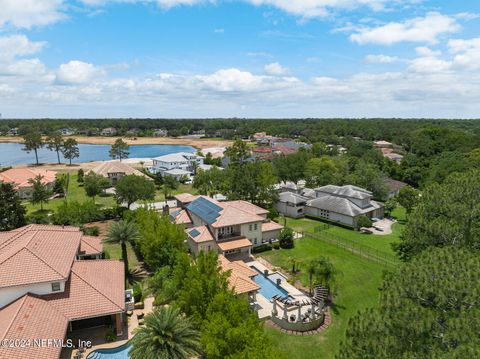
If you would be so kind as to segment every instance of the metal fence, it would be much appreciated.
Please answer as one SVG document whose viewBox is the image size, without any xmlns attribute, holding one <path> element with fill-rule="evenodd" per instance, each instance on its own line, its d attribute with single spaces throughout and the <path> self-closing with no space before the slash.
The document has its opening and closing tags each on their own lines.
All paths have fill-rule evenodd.
<svg viewBox="0 0 480 359">
<path fill-rule="evenodd" d="M 399 260 L 395 255 L 386 253 L 364 245 L 356 241 L 337 236 L 334 234 L 322 231 L 316 231 L 316 233 L 306 232 L 302 232 L 302 236 L 317 239 L 345 250 L 360 257 L 374 261 L 386 267 L 394 267 L 399 264 Z"/>
</svg>

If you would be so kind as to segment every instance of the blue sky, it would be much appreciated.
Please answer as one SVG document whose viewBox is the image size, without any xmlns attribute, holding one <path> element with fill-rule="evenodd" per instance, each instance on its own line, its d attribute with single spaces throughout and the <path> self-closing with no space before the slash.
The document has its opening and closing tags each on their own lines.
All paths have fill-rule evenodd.
<svg viewBox="0 0 480 359">
<path fill-rule="evenodd" d="M 0 111 L 4 117 L 313 117 L 478 117 L 480 88 L 480 3 L 471 1 L 385 0 L 256 0 L 234 1 L 174 0 L 0 0 Z"/>
</svg>

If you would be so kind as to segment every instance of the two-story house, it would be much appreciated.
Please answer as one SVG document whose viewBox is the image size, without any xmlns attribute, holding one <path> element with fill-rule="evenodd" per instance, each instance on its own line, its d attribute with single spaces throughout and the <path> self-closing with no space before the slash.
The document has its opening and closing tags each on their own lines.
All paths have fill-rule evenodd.
<svg viewBox="0 0 480 359">
<path fill-rule="evenodd" d="M 198 196 L 186 205 L 184 210 L 186 217 L 191 223 L 186 231 L 188 237 L 187 241 L 190 251 L 197 253 L 201 251 L 215 250 L 229 258 L 247 258 L 250 254 L 251 248 L 279 238 L 282 226 L 267 219 L 268 211 L 242 200 L 219 202 L 207 196 Z M 178 218 L 186 218 L 181 210 L 177 215 Z"/>
<path fill-rule="evenodd" d="M 0 233 L 0 339 L 13 340 L 30 340 L 35 339 L 64 340 L 68 330 L 103 325 L 113 325 L 118 336 L 124 331 L 125 294 L 125 283 L 123 262 L 118 260 L 100 260 L 102 249 L 100 239 L 86 236 L 76 227 L 41 225 L 30 225 L 14 230 Z M 14 347 L 0 347 L 0 358 L 60 358 L 61 346 L 45 346 L 33 346 L 20 350 Z"/>
<path fill-rule="evenodd" d="M 177 152 L 179 153 L 174 153 L 157 157 L 152 159 L 153 165 L 150 170 L 151 172 L 156 173 L 160 173 L 164 176 L 168 175 L 179 179 L 184 176 L 190 179 L 195 173 L 195 168 L 198 166 L 203 165 L 203 157 L 198 155 L 194 153 L 182 152 Z"/>
</svg>

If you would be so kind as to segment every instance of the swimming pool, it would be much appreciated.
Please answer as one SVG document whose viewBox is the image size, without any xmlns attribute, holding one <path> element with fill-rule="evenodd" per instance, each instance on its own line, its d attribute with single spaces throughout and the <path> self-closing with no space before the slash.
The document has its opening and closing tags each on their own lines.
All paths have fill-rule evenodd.
<svg viewBox="0 0 480 359">
<path fill-rule="evenodd" d="M 285 297 L 290 295 L 286 290 L 282 288 L 277 286 L 275 282 L 273 282 L 270 278 L 272 274 L 266 277 L 265 277 L 263 273 L 255 267 L 253 267 L 259 274 L 254 277 L 254 281 L 261 287 L 259 291 L 262 296 L 269 300 L 274 296 L 277 295 Z"/>
<path fill-rule="evenodd" d="M 128 353 L 132 345 L 128 344 L 124 344 L 124 345 L 115 348 L 105 349 L 99 349 L 92 352 L 87 356 L 87 359 L 129 359 L 129 357 Z"/>
</svg>

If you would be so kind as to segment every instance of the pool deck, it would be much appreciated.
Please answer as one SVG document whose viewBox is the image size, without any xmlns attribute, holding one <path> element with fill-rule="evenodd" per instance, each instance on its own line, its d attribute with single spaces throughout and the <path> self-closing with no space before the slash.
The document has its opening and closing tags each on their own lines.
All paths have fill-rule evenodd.
<svg viewBox="0 0 480 359">
<path fill-rule="evenodd" d="M 287 278 L 282 274 L 278 271 L 272 271 L 273 267 L 267 263 L 255 260 L 247 263 L 246 264 L 251 267 L 254 267 L 262 273 L 266 270 L 268 270 L 268 275 L 275 274 L 282 280 L 280 286 L 288 292 L 290 296 L 297 300 L 304 300 L 309 299 L 309 297 L 291 284 L 287 282 Z M 258 315 L 260 319 L 270 319 L 273 306 L 272 302 L 259 293 L 256 294 L 256 300 L 260 307 L 257 311 Z"/>
<path fill-rule="evenodd" d="M 154 297 L 147 297 L 144 302 L 144 309 L 135 309 L 132 316 L 128 317 L 127 323 L 124 327 L 124 334 L 116 339 L 118 340 L 111 342 L 105 342 L 105 335 L 108 329 L 104 326 L 96 328 L 91 328 L 73 331 L 74 332 L 67 333 L 67 337 L 73 339 L 75 343 L 77 339 L 90 340 L 93 345 L 84 352 L 82 358 L 86 358 L 91 352 L 99 349 L 114 348 L 124 344 L 133 337 L 133 332 L 139 325 L 137 317 L 137 314 L 143 313 L 146 315 L 153 311 L 153 305 Z M 74 355 L 77 353 L 77 349 L 64 349 L 61 354 L 61 359 L 74 359 Z"/>
</svg>

